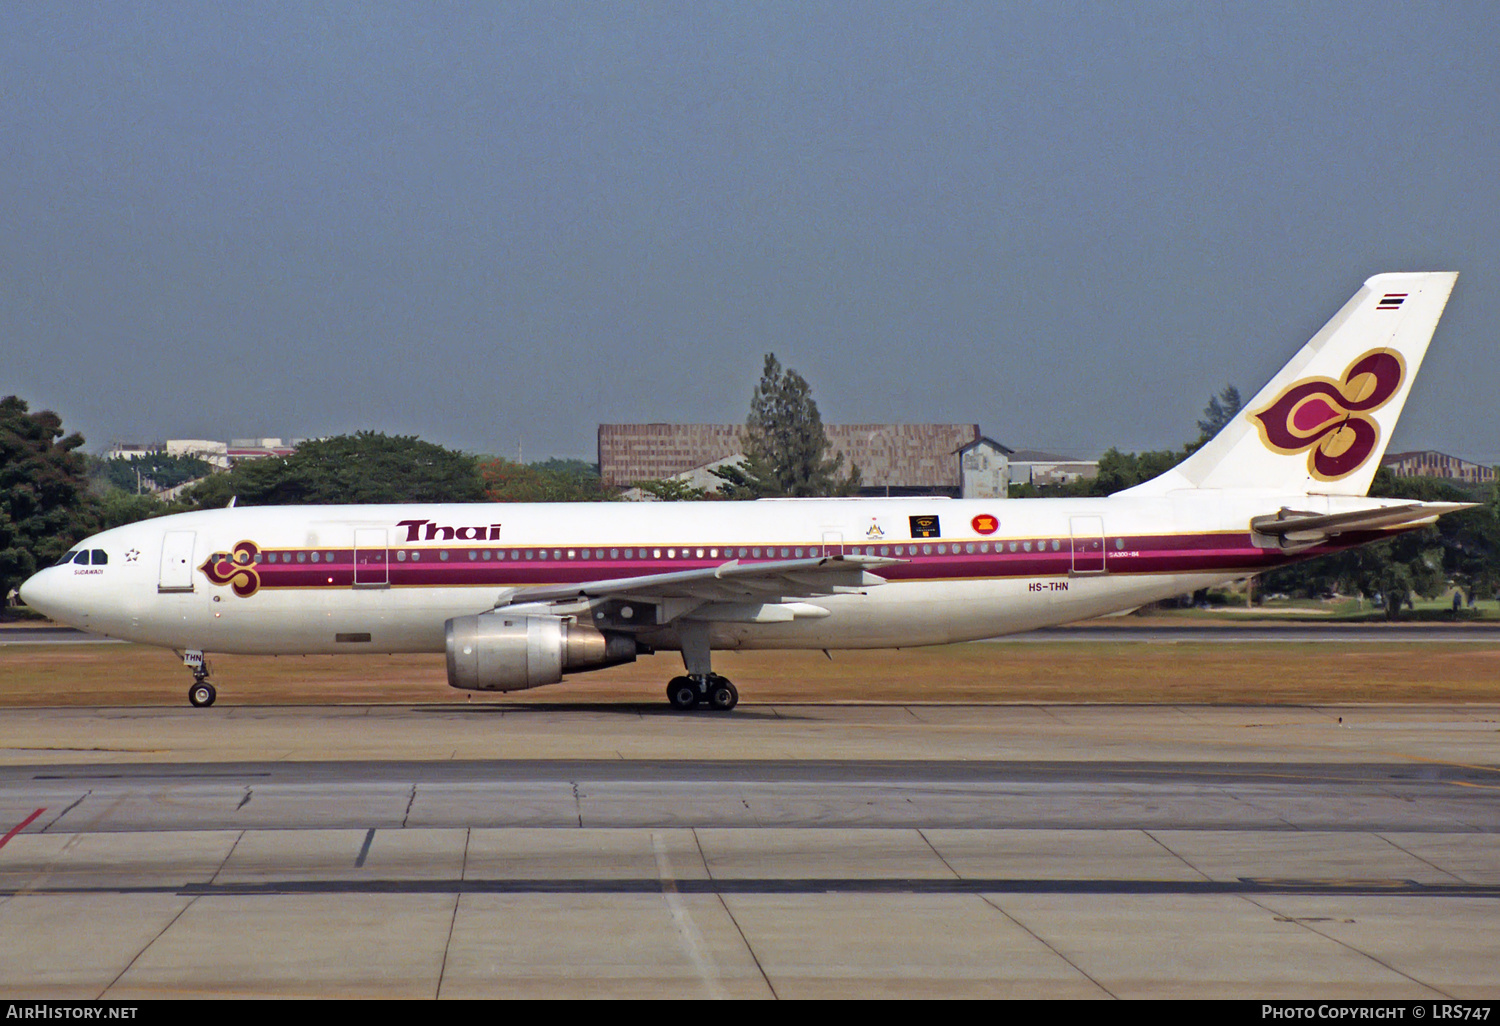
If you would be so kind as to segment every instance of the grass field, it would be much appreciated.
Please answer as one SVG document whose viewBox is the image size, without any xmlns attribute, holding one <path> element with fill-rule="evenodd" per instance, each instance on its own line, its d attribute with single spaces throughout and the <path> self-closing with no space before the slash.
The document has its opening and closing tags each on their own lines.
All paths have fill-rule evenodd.
<svg viewBox="0 0 1500 1026">
<path fill-rule="evenodd" d="M 1500 644 L 1381 642 L 1359 644 L 1186 642 L 979 643 L 897 651 L 834 652 L 832 660 L 817 652 L 715 653 L 715 669 L 736 682 L 744 702 L 846 701 L 873 700 L 896 702 L 1307 703 L 1493 702 L 1500 698 Z M 666 679 L 683 672 L 676 653 L 663 653 L 622 667 L 574 676 L 559 685 L 501 695 L 455 691 L 447 686 L 442 655 L 264 657 L 228 656 L 209 658 L 221 705 L 358 703 L 571 702 L 663 702 Z M 0 706 L 184 705 L 191 676 L 171 652 L 134 645 L 97 644 L 0 646 Z"/>
</svg>

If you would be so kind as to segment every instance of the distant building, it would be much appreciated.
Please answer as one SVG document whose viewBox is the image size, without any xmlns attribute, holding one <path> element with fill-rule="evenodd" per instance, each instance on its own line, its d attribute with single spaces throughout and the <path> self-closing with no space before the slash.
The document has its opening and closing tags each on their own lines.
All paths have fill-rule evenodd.
<svg viewBox="0 0 1500 1026">
<path fill-rule="evenodd" d="M 306 439 L 293 439 L 288 443 L 284 443 L 282 438 L 252 438 L 248 439 L 231 439 L 226 448 L 226 456 L 231 465 L 242 461 L 276 456 L 281 457 L 289 456 L 294 452 L 297 445 Z"/>
<path fill-rule="evenodd" d="M 1017 484 L 1029 484 L 1039 487 L 1046 485 L 1067 484 L 1077 480 L 1095 478 L 1098 474 L 1098 462 L 1077 459 L 1037 450 L 1018 450 L 1009 455 L 1011 482 Z"/>
<path fill-rule="evenodd" d="M 957 495 L 964 494 L 964 473 L 961 457 L 968 453 L 973 464 L 972 479 L 976 488 L 991 489 L 1008 450 L 981 435 L 977 424 L 861 424 L 824 426 L 834 453 L 844 456 L 844 467 L 859 466 L 865 495 Z M 659 424 L 608 424 L 598 427 L 598 450 L 600 473 L 605 485 L 625 489 L 639 481 L 678 478 L 700 487 L 718 482 L 700 471 L 742 455 L 745 425 Z"/>
<path fill-rule="evenodd" d="M 218 441 L 195 439 L 173 439 L 165 442 L 165 452 L 171 456 L 186 456 L 201 459 L 220 469 L 226 469 L 230 466 L 227 443 Z"/>
<path fill-rule="evenodd" d="M 220 469 L 225 469 L 243 460 L 290 455 L 304 439 L 292 439 L 285 443 L 282 438 L 233 439 L 228 442 L 200 439 L 170 439 L 164 442 L 141 443 L 137 442 L 113 442 L 104 455 L 106 459 L 138 457 L 163 453 L 173 457 L 188 456 L 202 459 Z"/>
<path fill-rule="evenodd" d="M 1383 457 L 1382 464 L 1397 476 L 1443 478 L 1474 484 L 1494 483 L 1497 478 L 1495 467 L 1478 464 L 1432 450 L 1388 454 Z"/>
<path fill-rule="evenodd" d="M 986 437 L 981 437 L 959 449 L 961 498 L 1007 498 L 1010 480 L 1010 457 L 1014 451 Z"/>
</svg>

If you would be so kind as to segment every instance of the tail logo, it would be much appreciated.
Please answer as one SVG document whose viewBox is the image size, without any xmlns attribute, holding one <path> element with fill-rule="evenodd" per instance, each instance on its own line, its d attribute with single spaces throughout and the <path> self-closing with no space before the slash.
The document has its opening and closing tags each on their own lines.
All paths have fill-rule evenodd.
<svg viewBox="0 0 1500 1026">
<path fill-rule="evenodd" d="M 228 584 L 238 597 L 249 597 L 258 590 L 261 582 L 258 571 L 255 566 L 255 558 L 259 552 L 257 544 L 250 541 L 241 541 L 235 545 L 231 553 L 214 553 L 199 568 L 213 584 L 220 585 Z"/>
<path fill-rule="evenodd" d="M 1346 477 L 1361 467 L 1376 449 L 1380 438 L 1380 426 L 1367 415 L 1383 407 L 1398 391 L 1405 377 L 1405 363 L 1399 354 L 1383 349 L 1365 353 L 1350 364 L 1341 382 L 1321 377 L 1304 379 L 1287 387 L 1268 405 L 1251 413 L 1266 447 L 1281 454 L 1291 455 L 1308 451 L 1308 471 L 1316 480 L 1333 481 Z"/>
</svg>

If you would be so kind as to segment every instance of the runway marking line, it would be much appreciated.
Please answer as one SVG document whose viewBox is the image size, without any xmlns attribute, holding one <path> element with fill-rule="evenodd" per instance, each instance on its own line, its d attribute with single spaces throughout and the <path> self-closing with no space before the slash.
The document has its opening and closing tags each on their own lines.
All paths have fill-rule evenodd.
<svg viewBox="0 0 1500 1026">
<path fill-rule="evenodd" d="M 3 848 L 11 839 L 44 813 L 46 810 L 45 806 L 38 808 L 8 831 L 3 837 L 0 837 L 0 848 Z"/>
</svg>

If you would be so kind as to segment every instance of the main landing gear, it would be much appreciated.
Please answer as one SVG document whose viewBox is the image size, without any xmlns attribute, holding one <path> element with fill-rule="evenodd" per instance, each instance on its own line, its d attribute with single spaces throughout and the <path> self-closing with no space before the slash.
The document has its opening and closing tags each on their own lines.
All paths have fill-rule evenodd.
<svg viewBox="0 0 1500 1026">
<path fill-rule="evenodd" d="M 693 676 L 680 676 L 672 680 L 666 691 L 670 704 L 676 709 L 685 711 L 693 709 L 702 704 L 716 711 L 729 711 L 737 705 L 739 698 L 737 688 L 727 679 L 715 673 Z"/>
<path fill-rule="evenodd" d="M 684 711 L 691 710 L 702 704 L 715 711 L 730 711 L 739 701 L 738 691 L 728 679 L 712 672 L 709 637 L 707 624 L 688 622 L 680 631 L 683 659 L 687 674 L 673 679 L 667 687 L 668 699 L 673 708 Z"/>
<path fill-rule="evenodd" d="M 205 708 L 213 705 L 216 699 L 216 688 L 208 681 L 209 669 L 201 651 L 190 651 L 184 654 L 184 661 L 191 669 L 194 681 L 188 692 L 189 701 L 194 707 Z"/>
</svg>

